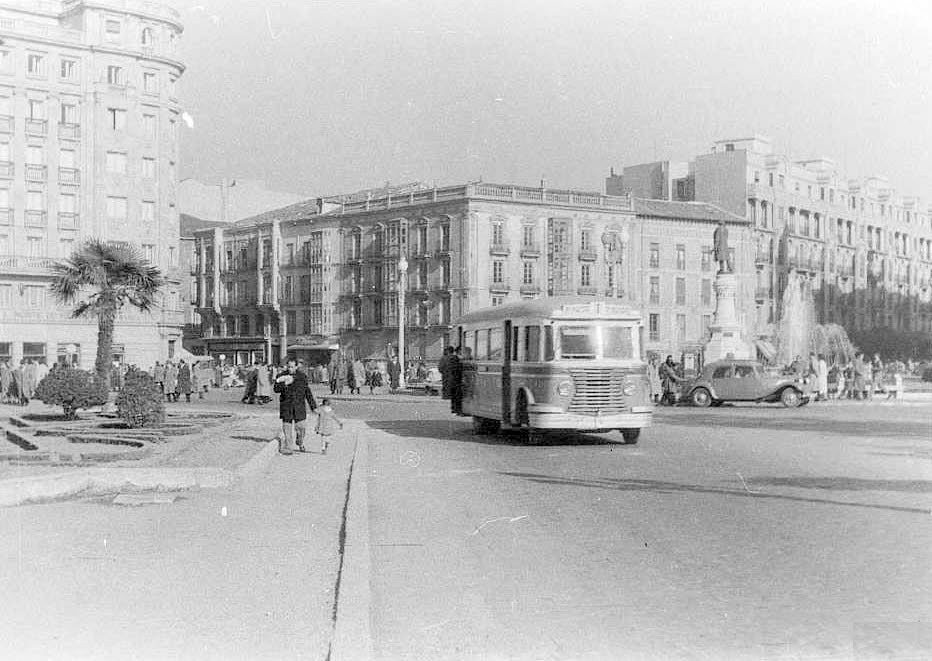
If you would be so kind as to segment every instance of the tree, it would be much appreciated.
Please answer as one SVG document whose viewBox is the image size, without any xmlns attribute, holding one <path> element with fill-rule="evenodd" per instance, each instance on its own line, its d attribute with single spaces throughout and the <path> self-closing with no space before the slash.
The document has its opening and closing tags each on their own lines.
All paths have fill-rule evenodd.
<svg viewBox="0 0 932 661">
<path fill-rule="evenodd" d="M 98 320 L 98 339 L 95 369 L 97 379 L 109 392 L 112 345 L 116 318 L 121 309 L 128 304 L 141 311 L 151 311 L 157 293 L 164 281 L 159 270 L 147 262 L 133 246 L 128 243 L 89 239 L 76 249 L 69 258 L 53 266 L 54 278 L 50 288 L 57 300 L 66 305 L 77 304 L 72 313 L 73 318 L 96 316 Z"/>
<path fill-rule="evenodd" d="M 70 367 L 60 367 L 52 370 L 38 385 L 35 392 L 35 396 L 49 406 L 62 406 L 67 419 L 74 419 L 79 408 L 85 409 L 107 403 L 107 391 L 100 387 L 100 383 L 90 372 Z"/>
</svg>

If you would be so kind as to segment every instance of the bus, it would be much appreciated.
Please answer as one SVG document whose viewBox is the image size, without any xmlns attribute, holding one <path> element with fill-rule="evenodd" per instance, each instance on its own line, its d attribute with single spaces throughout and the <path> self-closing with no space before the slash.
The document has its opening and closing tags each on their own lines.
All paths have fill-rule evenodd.
<svg viewBox="0 0 932 661">
<path fill-rule="evenodd" d="M 555 297 L 524 301 L 479 310 L 466 314 L 455 322 L 455 331 L 461 351 L 463 414 L 472 416 L 476 433 L 496 433 L 500 428 L 522 430 L 530 443 L 539 442 L 539 432 L 547 430 L 599 432 L 620 431 L 626 444 L 636 444 L 642 428 L 650 425 L 654 408 L 650 396 L 643 353 L 643 325 L 640 312 L 619 303 L 597 299 L 586 303 L 575 297 Z"/>
</svg>

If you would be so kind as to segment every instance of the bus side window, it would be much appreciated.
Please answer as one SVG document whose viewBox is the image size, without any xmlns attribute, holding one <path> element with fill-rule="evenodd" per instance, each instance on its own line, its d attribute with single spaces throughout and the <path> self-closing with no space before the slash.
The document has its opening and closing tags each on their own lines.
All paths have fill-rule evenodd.
<svg viewBox="0 0 932 661">
<path fill-rule="evenodd" d="M 553 326 L 549 325 L 544 327 L 544 361 L 550 361 L 554 360 L 555 354 L 554 355 L 553 332 Z"/>
<path fill-rule="evenodd" d="M 500 361 L 503 360 L 503 334 L 501 328 L 489 329 L 489 341 L 488 360 Z"/>
<path fill-rule="evenodd" d="M 468 351 L 473 357 L 475 354 L 475 332 L 471 331 L 467 331 L 462 333 L 461 345 L 464 350 L 464 355 Z"/>
<path fill-rule="evenodd" d="M 479 331 L 475 331 L 476 345 L 474 354 L 476 360 L 486 360 L 488 357 L 488 330 L 481 330 Z"/>
<path fill-rule="evenodd" d="M 520 335 L 520 327 L 513 327 L 512 328 L 511 341 L 511 361 L 519 361 Z"/>
<path fill-rule="evenodd" d="M 540 326 L 528 326 L 524 328 L 525 348 L 524 356 L 526 361 L 531 362 L 540 362 Z"/>
</svg>

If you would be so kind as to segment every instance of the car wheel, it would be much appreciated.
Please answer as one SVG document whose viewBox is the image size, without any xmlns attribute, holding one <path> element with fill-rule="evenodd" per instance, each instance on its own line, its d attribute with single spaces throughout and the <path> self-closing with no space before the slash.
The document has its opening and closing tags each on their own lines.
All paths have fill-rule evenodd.
<svg viewBox="0 0 932 661">
<path fill-rule="evenodd" d="M 712 398 L 709 390 L 700 387 L 694 390 L 691 395 L 692 402 L 696 406 L 702 408 L 710 406 L 712 402 Z"/>
<path fill-rule="evenodd" d="M 621 430 L 624 442 L 624 444 L 637 444 L 641 430 L 640 428 L 632 428 L 628 429 L 623 429 Z"/>
<path fill-rule="evenodd" d="M 781 402 L 785 407 L 790 408 L 796 407 L 800 405 L 800 392 L 792 387 L 787 387 L 781 392 L 780 399 Z"/>
</svg>

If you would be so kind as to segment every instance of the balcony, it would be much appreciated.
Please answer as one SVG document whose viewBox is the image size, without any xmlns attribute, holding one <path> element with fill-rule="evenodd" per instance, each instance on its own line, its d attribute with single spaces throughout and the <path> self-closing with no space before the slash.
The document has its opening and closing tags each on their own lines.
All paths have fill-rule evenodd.
<svg viewBox="0 0 932 661">
<path fill-rule="evenodd" d="M 47 215 L 45 210 L 31 210 L 27 209 L 24 214 L 25 226 L 30 227 L 40 227 L 44 228 L 47 224 L 46 217 Z"/>
<path fill-rule="evenodd" d="M 58 173 L 59 183 L 64 184 L 68 184 L 79 185 L 81 179 L 79 170 L 75 168 L 59 167 Z"/>
<path fill-rule="evenodd" d="M 44 137 L 47 135 L 48 121 L 44 119 L 25 118 L 25 131 L 27 135 Z"/>
<path fill-rule="evenodd" d="M 60 123 L 58 126 L 58 135 L 59 139 L 70 140 L 79 140 L 81 136 L 81 128 L 79 124 L 71 123 Z"/>
<path fill-rule="evenodd" d="M 79 214 L 72 212 L 59 212 L 58 217 L 58 225 L 59 229 L 75 230 L 79 228 L 80 220 Z"/>
<path fill-rule="evenodd" d="M 580 261 L 595 261 L 597 258 L 597 254 L 596 250 L 589 248 L 585 249 L 580 249 L 578 256 Z"/>
<path fill-rule="evenodd" d="M 535 294 L 540 293 L 541 289 L 540 285 L 537 283 L 525 283 L 520 286 L 520 293 L 525 294 Z"/>
<path fill-rule="evenodd" d="M 492 243 L 490 247 L 490 254 L 495 255 L 510 255 L 510 248 L 508 244 L 504 243 Z"/>
<path fill-rule="evenodd" d="M 14 132 L 14 118 L 9 115 L 0 115 L 0 133 L 4 133 L 11 134 Z"/>
<path fill-rule="evenodd" d="M 0 273 L 17 275 L 26 274 L 49 274 L 56 260 L 45 257 L 34 257 L 14 255 L 0 255 Z"/>
<path fill-rule="evenodd" d="M 13 221 L 13 209 L 9 208 L 0 208 L 0 226 L 7 225 L 11 225 Z"/>
<path fill-rule="evenodd" d="M 579 286 L 577 290 L 579 295 L 592 296 L 596 295 L 598 290 L 596 286 L 587 285 L 585 286 Z"/>
<path fill-rule="evenodd" d="M 31 164 L 27 163 L 25 167 L 26 175 L 26 180 L 32 182 L 45 182 L 47 179 L 47 166 L 40 164 Z"/>
<path fill-rule="evenodd" d="M 536 257 L 540 257 L 541 253 L 540 247 L 535 244 L 523 244 L 520 249 L 520 257 L 527 257 L 531 258 Z"/>
<path fill-rule="evenodd" d="M 491 292 L 507 292 L 511 290 L 510 284 L 508 280 L 496 281 L 491 282 L 489 288 Z"/>
<path fill-rule="evenodd" d="M 15 172 L 15 168 L 13 163 L 9 161 L 0 161 L 0 178 L 13 178 Z"/>
</svg>

